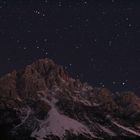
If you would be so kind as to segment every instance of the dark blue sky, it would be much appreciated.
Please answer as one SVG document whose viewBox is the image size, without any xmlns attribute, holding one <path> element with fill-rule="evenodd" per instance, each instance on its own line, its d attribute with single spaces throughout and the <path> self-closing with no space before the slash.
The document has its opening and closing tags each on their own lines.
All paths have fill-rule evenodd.
<svg viewBox="0 0 140 140">
<path fill-rule="evenodd" d="M 19 69 L 39 58 L 49 57 L 59 64 L 63 65 L 68 72 L 74 77 L 88 82 L 93 85 L 104 86 L 104 85 L 114 90 L 133 90 L 139 92 L 140 86 L 140 0 L 64 0 L 6 0 L 1 0 L 0 3 L 0 73 L 1 75 L 15 69 Z"/>
</svg>

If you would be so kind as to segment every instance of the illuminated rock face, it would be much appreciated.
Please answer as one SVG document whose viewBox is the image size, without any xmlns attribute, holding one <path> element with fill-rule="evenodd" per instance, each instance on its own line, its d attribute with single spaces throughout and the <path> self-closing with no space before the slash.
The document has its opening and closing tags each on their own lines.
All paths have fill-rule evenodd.
<svg viewBox="0 0 140 140">
<path fill-rule="evenodd" d="M 50 59 L 40 59 L 32 64 L 27 66 L 23 69 L 19 71 L 14 71 L 0 78 L 0 139 L 7 140 L 11 139 L 16 140 L 20 139 L 23 140 L 62 140 L 66 140 L 77 139 L 81 140 L 104 139 L 123 139 L 128 138 L 135 139 L 140 137 L 140 98 L 131 92 L 127 92 L 116 94 L 111 93 L 110 89 L 102 88 L 94 88 L 90 86 L 86 83 L 82 83 L 78 80 L 73 79 L 64 71 L 62 67 L 56 64 Z"/>
</svg>

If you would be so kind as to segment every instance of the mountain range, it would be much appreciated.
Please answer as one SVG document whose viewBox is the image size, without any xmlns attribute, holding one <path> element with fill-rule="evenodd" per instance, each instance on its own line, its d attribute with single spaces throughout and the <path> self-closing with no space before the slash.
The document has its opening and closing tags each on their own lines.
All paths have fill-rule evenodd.
<svg viewBox="0 0 140 140">
<path fill-rule="evenodd" d="M 114 93 L 107 88 L 99 87 L 92 87 L 87 83 L 83 83 L 76 79 L 71 78 L 68 73 L 64 71 L 63 67 L 54 63 L 55 62 L 47 58 L 45 59 L 40 59 L 27 66 L 20 70 L 15 70 L 5 75 L 0 78 L 0 140 L 96 140 L 100 139 L 111 140 L 138 139 L 140 138 L 140 98 L 136 94 L 131 91 L 120 92 Z"/>
</svg>

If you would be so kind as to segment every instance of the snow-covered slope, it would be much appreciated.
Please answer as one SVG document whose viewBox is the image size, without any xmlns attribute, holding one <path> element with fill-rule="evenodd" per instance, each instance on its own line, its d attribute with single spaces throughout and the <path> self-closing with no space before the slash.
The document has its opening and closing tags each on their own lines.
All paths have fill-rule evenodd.
<svg viewBox="0 0 140 140">
<path fill-rule="evenodd" d="M 90 137 L 91 138 L 95 138 L 97 137 L 93 135 L 88 128 L 81 123 L 76 120 L 72 119 L 67 116 L 60 113 L 55 105 L 57 102 L 57 100 L 56 99 L 52 97 L 51 101 L 48 101 L 45 96 L 40 99 L 42 100 L 49 104 L 51 107 L 50 111 L 48 112 L 48 116 L 45 120 L 41 121 L 40 122 L 39 127 L 34 130 L 31 135 L 32 137 L 36 137 L 37 139 L 38 140 L 45 140 L 43 139 L 47 136 L 53 135 L 59 137 L 61 139 L 63 139 L 67 134 L 65 133 L 69 132 L 74 133 L 72 134 L 78 135 L 82 134 Z"/>
</svg>

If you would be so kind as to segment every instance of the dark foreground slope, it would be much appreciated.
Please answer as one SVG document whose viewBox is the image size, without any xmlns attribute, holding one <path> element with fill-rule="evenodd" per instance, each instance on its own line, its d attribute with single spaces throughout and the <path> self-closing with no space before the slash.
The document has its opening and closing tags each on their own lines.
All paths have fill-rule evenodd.
<svg viewBox="0 0 140 140">
<path fill-rule="evenodd" d="M 79 80 L 75 80 L 69 77 L 67 73 L 65 73 L 62 67 L 55 64 L 52 60 L 46 59 L 41 59 L 19 71 L 14 71 L 0 78 L 0 140 L 80 140 L 113 139 L 111 140 L 138 139 L 140 136 L 140 98 L 136 96 L 133 92 L 127 92 L 115 94 L 111 93 L 112 92 L 105 88 L 94 88 L 85 83 L 81 83 Z"/>
</svg>

